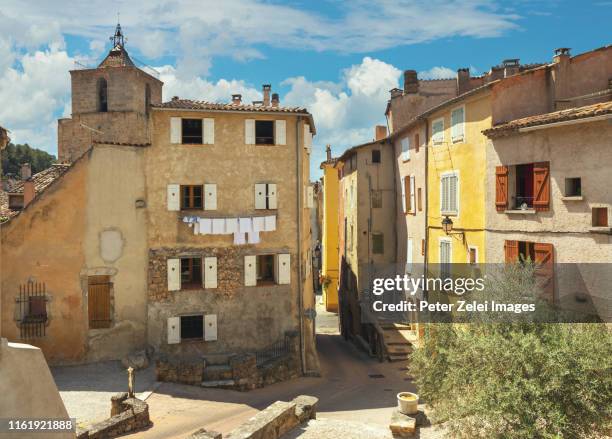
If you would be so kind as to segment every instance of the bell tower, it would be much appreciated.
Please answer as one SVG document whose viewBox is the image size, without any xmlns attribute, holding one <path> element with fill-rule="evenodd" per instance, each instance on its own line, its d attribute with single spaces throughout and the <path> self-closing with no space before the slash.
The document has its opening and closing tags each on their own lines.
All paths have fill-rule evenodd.
<svg viewBox="0 0 612 439">
<path fill-rule="evenodd" d="M 144 66 L 139 67 L 130 57 L 125 47 L 126 40 L 119 22 L 110 38 L 112 45 L 107 55 L 96 68 L 87 68 L 81 67 L 71 71 L 72 117 L 58 120 L 58 159 L 63 162 L 77 159 L 96 142 L 142 144 L 150 142 L 150 104 L 161 103 L 163 83 L 157 78 L 157 73 L 154 69 Z"/>
</svg>

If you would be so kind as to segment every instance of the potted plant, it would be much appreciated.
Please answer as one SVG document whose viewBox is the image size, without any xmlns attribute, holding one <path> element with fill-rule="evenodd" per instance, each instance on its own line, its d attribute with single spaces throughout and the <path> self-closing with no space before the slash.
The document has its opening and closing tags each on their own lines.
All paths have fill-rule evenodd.
<svg viewBox="0 0 612 439">
<path fill-rule="evenodd" d="M 418 395 L 414 393 L 410 392 L 401 392 L 397 394 L 398 405 L 398 409 L 402 414 L 409 415 L 413 415 L 418 413 Z"/>
</svg>

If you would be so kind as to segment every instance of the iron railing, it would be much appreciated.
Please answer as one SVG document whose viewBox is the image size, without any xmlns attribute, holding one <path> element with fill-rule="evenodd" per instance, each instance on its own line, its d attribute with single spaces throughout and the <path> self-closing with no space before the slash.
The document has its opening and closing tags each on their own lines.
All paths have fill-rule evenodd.
<svg viewBox="0 0 612 439">
<path fill-rule="evenodd" d="M 257 351 L 255 352 L 256 360 L 256 365 L 260 366 L 266 363 L 281 357 L 288 355 L 290 350 L 288 337 L 286 335 L 284 338 L 274 343 L 263 350 Z"/>
<path fill-rule="evenodd" d="M 44 283 L 27 282 L 26 284 L 20 285 L 17 301 L 19 308 L 19 319 L 20 335 L 22 339 L 27 339 L 41 337 L 45 337 L 47 318 L 47 304 L 46 287 Z"/>
</svg>

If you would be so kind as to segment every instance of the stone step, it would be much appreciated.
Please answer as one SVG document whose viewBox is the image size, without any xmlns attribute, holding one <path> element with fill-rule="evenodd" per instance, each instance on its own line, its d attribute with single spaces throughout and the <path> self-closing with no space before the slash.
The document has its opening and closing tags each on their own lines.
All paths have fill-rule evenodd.
<svg viewBox="0 0 612 439">
<path fill-rule="evenodd" d="M 204 368 L 203 375 L 203 380 L 208 381 L 231 380 L 233 377 L 231 366 L 227 365 L 208 365 Z"/>
<path fill-rule="evenodd" d="M 406 354 L 412 353 L 413 349 L 409 346 L 403 345 L 390 345 L 388 346 L 387 347 L 387 352 L 390 354 L 401 354 L 408 353 Z"/>
<path fill-rule="evenodd" d="M 407 354 L 390 354 L 388 355 L 389 361 L 393 362 L 396 361 L 406 361 L 409 359 L 410 355 L 406 353 Z"/>
<path fill-rule="evenodd" d="M 385 330 L 411 330 L 412 328 L 410 324 L 401 323 L 385 322 L 379 322 L 382 329 Z"/>
<path fill-rule="evenodd" d="M 217 380 L 203 381 L 201 384 L 202 387 L 209 388 L 217 388 L 232 387 L 235 385 L 235 381 L 232 379 L 228 379 L 230 380 Z"/>
</svg>

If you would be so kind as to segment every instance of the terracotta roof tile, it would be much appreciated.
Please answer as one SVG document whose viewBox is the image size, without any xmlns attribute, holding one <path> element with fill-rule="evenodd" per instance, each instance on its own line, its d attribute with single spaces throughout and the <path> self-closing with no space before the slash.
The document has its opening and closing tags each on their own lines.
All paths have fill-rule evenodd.
<svg viewBox="0 0 612 439">
<path fill-rule="evenodd" d="M 199 110 L 241 111 L 250 112 L 275 112 L 292 113 L 309 114 L 305 107 L 291 107 L 255 105 L 238 105 L 231 103 L 215 103 L 203 101 L 184 99 L 173 99 L 170 101 L 152 105 L 152 106 L 157 108 L 176 109 Z"/>
<path fill-rule="evenodd" d="M 482 131 L 485 135 L 492 138 L 510 134 L 517 131 L 522 128 L 544 125 L 554 123 L 587 118 L 608 114 L 612 114 L 612 101 L 609 101 L 580 107 L 562 110 L 555 112 L 526 117 L 497 125 L 489 129 Z"/>
</svg>

